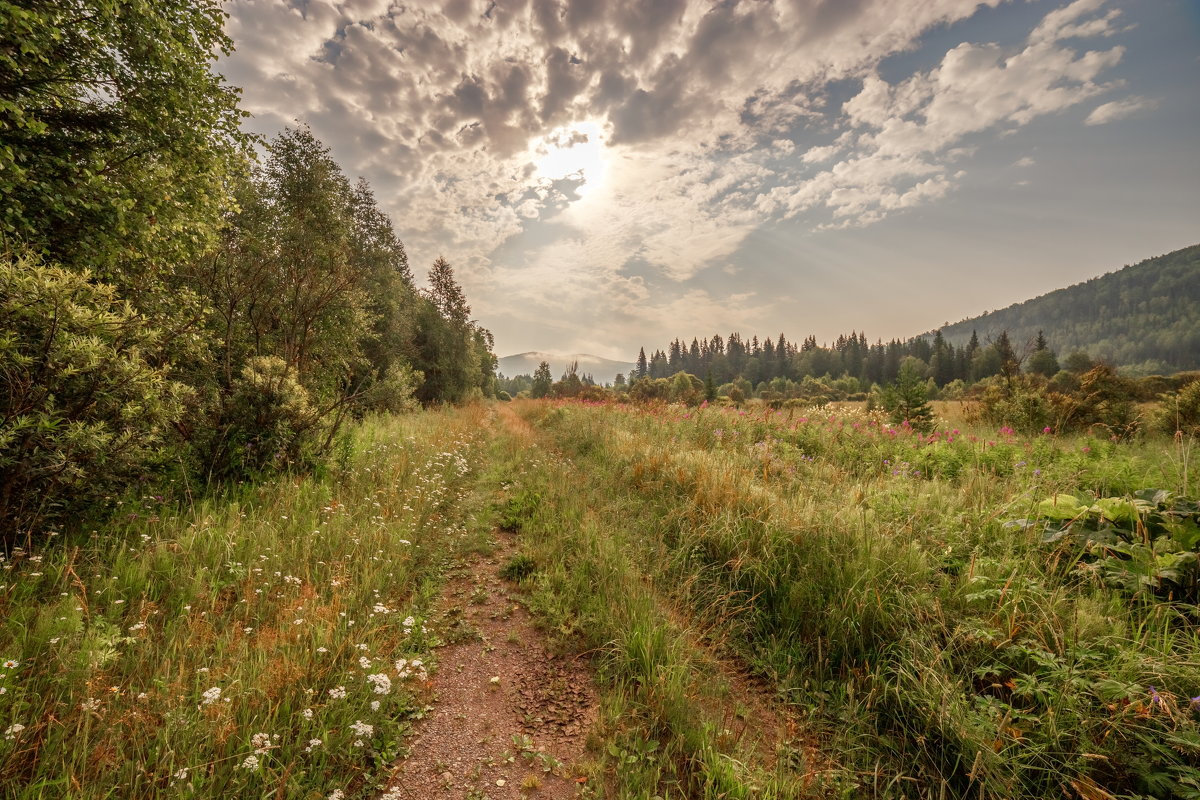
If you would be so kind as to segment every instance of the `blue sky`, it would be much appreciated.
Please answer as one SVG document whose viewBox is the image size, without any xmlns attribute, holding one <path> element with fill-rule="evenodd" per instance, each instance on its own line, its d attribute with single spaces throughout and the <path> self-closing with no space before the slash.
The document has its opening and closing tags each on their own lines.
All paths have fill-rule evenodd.
<svg viewBox="0 0 1200 800">
<path fill-rule="evenodd" d="M 1200 241 L 1200 4 L 1194 0 L 757 0 L 750 2 L 535 0 L 392 3 L 387 0 L 233 0 L 227 30 L 238 48 L 219 67 L 243 92 L 251 129 L 269 135 L 299 119 L 309 124 L 351 176 L 366 176 L 395 223 L 418 276 L 440 254 L 454 265 L 479 322 L 494 332 L 499 355 L 524 351 L 587 352 L 626 360 L 675 338 L 742 332 L 827 340 L 856 329 L 872 338 L 906 337 Z"/>
</svg>

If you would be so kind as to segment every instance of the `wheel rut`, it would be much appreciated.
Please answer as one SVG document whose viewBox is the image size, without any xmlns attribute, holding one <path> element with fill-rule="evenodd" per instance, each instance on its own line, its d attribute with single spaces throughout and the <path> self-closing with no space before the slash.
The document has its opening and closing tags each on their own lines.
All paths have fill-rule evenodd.
<svg viewBox="0 0 1200 800">
<path fill-rule="evenodd" d="M 491 554 L 472 556 L 451 578 L 442 596 L 437 628 L 445 644 L 437 650 L 435 669 L 429 682 L 433 711 L 418 724 L 406 758 L 398 764 L 385 798 L 450 798 L 503 800 L 527 797 L 554 800 L 577 797 L 585 782 L 577 767 L 584 754 L 586 738 L 597 717 L 597 693 L 588 663 L 555 654 L 516 595 L 514 585 L 500 577 L 500 570 L 517 550 L 513 535 L 496 531 L 496 548 Z"/>
</svg>

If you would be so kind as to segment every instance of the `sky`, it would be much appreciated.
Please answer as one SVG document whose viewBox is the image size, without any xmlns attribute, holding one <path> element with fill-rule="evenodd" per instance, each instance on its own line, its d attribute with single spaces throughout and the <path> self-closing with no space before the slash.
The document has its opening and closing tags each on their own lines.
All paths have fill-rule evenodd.
<svg viewBox="0 0 1200 800">
<path fill-rule="evenodd" d="M 639 348 L 665 348 L 670 340 L 740 333 L 827 340 L 858 330 L 871 339 L 906 338 L 1200 241 L 1200 0 L 754 0 L 715 2 L 679 0 L 230 0 L 226 30 L 236 48 L 217 68 L 242 94 L 248 129 L 268 137 L 299 121 L 310 126 L 350 177 L 365 176 L 403 241 L 418 281 L 438 255 L 451 262 L 479 323 L 493 332 L 498 356 L 532 350 L 633 360 Z"/>
</svg>

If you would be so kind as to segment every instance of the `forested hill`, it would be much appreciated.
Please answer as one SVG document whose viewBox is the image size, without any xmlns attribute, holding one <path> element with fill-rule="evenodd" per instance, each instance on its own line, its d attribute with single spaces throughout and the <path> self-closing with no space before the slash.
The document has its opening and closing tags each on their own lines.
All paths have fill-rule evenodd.
<svg viewBox="0 0 1200 800">
<path fill-rule="evenodd" d="M 1016 346 L 1034 339 L 1041 329 L 1050 347 L 1062 356 L 1081 349 L 1116 366 L 1145 374 L 1200 369 L 1200 245 L 1193 245 L 1051 293 L 942 328 L 942 335 L 948 343 L 962 345 L 969 341 L 974 330 L 983 342 L 1006 330 Z"/>
</svg>

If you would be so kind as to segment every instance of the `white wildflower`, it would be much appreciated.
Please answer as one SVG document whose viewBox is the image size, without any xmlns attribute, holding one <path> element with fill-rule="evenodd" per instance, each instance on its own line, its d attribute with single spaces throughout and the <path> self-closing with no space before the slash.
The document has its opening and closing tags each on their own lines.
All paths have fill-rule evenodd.
<svg viewBox="0 0 1200 800">
<path fill-rule="evenodd" d="M 382 695 L 390 694 L 392 687 L 391 679 L 384 673 L 372 674 L 367 676 L 367 681 L 373 685 L 374 693 Z"/>
<path fill-rule="evenodd" d="M 307 708 L 302 711 L 302 716 L 307 720 L 313 719 L 314 713 L 311 708 Z"/>
<path fill-rule="evenodd" d="M 323 743 L 321 739 L 314 738 L 309 740 L 307 747 L 305 749 L 305 753 L 310 753 L 315 749 L 320 747 Z"/>
<path fill-rule="evenodd" d="M 208 705 L 214 703 L 221 698 L 222 690 L 220 687 L 212 687 L 204 692 L 202 695 L 202 701 L 204 705 Z"/>
<path fill-rule="evenodd" d="M 255 733 L 251 738 L 251 746 L 257 754 L 265 753 L 271 744 L 271 739 L 270 735 L 264 732 Z"/>
<path fill-rule="evenodd" d="M 251 755 L 246 757 L 239 767 L 249 771 L 257 771 L 260 765 L 259 758 L 255 755 Z"/>
<path fill-rule="evenodd" d="M 342 699 L 346 697 L 347 693 L 344 687 L 340 685 L 335 688 L 329 689 L 328 692 L 329 696 L 334 699 Z"/>
<path fill-rule="evenodd" d="M 370 737 L 373 733 L 373 724 L 365 723 L 360 720 L 356 720 L 350 727 L 353 732 L 358 736 L 363 737 Z"/>
<path fill-rule="evenodd" d="M 17 723 L 13 723 L 5 730 L 4 734 L 5 740 L 14 740 L 25 728 L 24 724 Z"/>
</svg>

